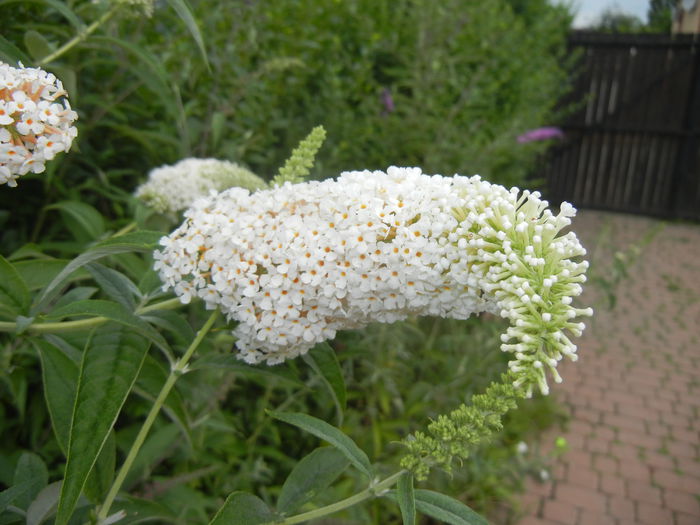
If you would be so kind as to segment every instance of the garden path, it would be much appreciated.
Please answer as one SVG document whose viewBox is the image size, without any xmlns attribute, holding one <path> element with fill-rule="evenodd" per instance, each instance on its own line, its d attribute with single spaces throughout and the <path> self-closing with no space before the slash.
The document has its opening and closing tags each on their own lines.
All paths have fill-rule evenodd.
<svg viewBox="0 0 700 525">
<path fill-rule="evenodd" d="M 596 311 L 579 345 L 579 362 L 562 364 L 563 384 L 553 386 L 552 393 L 565 405 L 571 417 L 566 431 L 556 430 L 542 441 L 543 450 L 560 434 L 566 438 L 569 447 L 552 468 L 552 480 L 546 483 L 530 483 L 522 502 L 524 517 L 518 525 L 618 525 L 639 524 L 662 525 L 700 525 L 700 225 L 667 223 L 648 218 L 582 210 L 572 226 L 589 250 L 589 282 L 582 304 L 592 304 Z M 624 252 L 629 273 L 626 277 L 613 270 L 616 251 Z M 614 293 L 616 304 L 613 309 L 606 308 L 606 289 Z"/>
</svg>

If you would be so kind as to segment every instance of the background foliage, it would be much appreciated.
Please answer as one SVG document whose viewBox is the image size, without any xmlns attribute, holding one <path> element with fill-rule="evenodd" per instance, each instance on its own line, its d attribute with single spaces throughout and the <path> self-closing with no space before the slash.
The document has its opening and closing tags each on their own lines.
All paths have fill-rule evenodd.
<svg viewBox="0 0 700 525">
<path fill-rule="evenodd" d="M 551 122 L 553 106 L 567 85 L 562 60 L 570 16 L 566 9 L 540 1 L 385 0 L 237 2 L 192 0 L 193 21 L 182 17 L 172 7 L 183 2 L 157 2 L 154 17 L 121 14 L 47 68 L 62 78 L 79 113 L 79 139 L 70 153 L 49 164 L 45 174 L 23 177 L 18 189 L 0 188 L 0 243 L 2 254 L 18 267 L 33 292 L 42 288 L 74 256 L 138 218 L 141 225 L 165 231 L 172 226 L 149 214 L 130 195 L 149 169 L 190 156 L 223 158 L 246 164 L 263 177 L 271 178 L 298 141 L 319 123 L 329 132 L 312 176 L 330 177 L 345 169 L 384 169 L 390 165 L 421 165 L 427 173 L 480 173 L 493 182 L 522 185 L 542 144 L 516 145 L 517 134 Z M 124 487 L 166 523 L 206 523 L 230 492 L 245 489 L 273 501 L 294 464 L 320 444 L 317 439 L 269 418 L 265 409 L 301 411 L 338 424 L 378 463 L 396 466 L 401 449 L 396 442 L 429 420 L 481 391 L 505 369 L 506 357 L 498 351 L 501 322 L 487 318 L 465 322 L 425 319 L 341 334 L 333 343 L 347 386 L 347 408 L 341 412 L 325 379 L 304 359 L 271 369 L 244 369 L 230 354 L 232 339 L 222 325 L 200 351 L 200 368 L 180 379 Z M 39 476 L 49 482 L 63 477 L 64 453 L 52 429 L 38 344 L 26 334 L 3 336 L 0 358 L 0 490 L 12 484 L 28 465 L 46 473 Z M 509 419 L 502 437 L 477 452 L 452 478 L 435 473 L 429 486 L 449 491 L 480 510 L 488 510 L 522 484 L 522 473 L 535 464 L 516 454 L 515 445 L 561 417 L 550 399 L 525 402 Z M 110 2 L 41 0 L 22 2 L 0 0 L 0 59 L 34 65 L 108 9 Z M 166 374 L 168 363 L 152 348 L 115 426 L 111 456 L 103 460 L 107 472 L 123 457 Z M 162 297 L 149 254 L 123 253 L 100 261 L 135 285 L 119 299 L 134 307 Z M 50 304 L 51 312 L 80 299 L 117 299 L 97 265 L 74 273 L 64 296 Z M 183 350 L 193 334 L 167 312 L 145 317 L 175 349 Z M 344 518 L 355 523 L 398 523 L 394 504 L 379 502 L 349 511 Z M 349 473 L 315 500 L 319 505 L 350 495 L 361 483 Z M 79 357 L 89 334 L 77 332 L 53 340 L 70 356 Z M 202 324 L 201 307 L 185 311 L 192 327 Z M 202 34 L 206 61 L 192 33 L 195 20 Z"/>
</svg>

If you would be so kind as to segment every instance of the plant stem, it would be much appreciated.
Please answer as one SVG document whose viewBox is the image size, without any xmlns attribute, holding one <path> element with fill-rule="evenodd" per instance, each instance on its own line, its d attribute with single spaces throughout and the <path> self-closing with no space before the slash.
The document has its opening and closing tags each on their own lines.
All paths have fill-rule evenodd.
<svg viewBox="0 0 700 525">
<path fill-rule="evenodd" d="M 121 8 L 121 4 L 115 4 L 115 5 L 95 21 L 62 46 L 57 50 L 38 61 L 37 66 L 41 67 L 52 62 L 83 41 L 91 34 L 110 19 Z"/>
<path fill-rule="evenodd" d="M 108 321 L 110 319 L 100 316 L 72 321 L 50 322 L 33 324 L 26 328 L 26 331 L 30 333 L 58 333 L 71 331 L 82 330 L 96 326 Z M 172 298 L 154 304 L 138 308 L 134 311 L 138 315 L 143 314 L 154 310 L 167 309 L 171 309 L 175 308 L 181 304 L 178 298 Z M 0 322 L 0 332 L 12 332 L 16 330 L 16 323 L 12 322 Z"/>
<path fill-rule="evenodd" d="M 382 491 L 387 490 L 398 481 L 399 477 L 405 473 L 405 470 L 402 470 L 350 497 L 332 504 L 310 511 L 290 517 L 276 523 L 276 525 L 290 525 L 300 523 L 325 516 L 353 506 L 363 501 L 380 496 Z"/>
<path fill-rule="evenodd" d="M 160 410 L 176 381 L 186 370 L 188 362 L 201 342 L 216 320 L 219 309 L 215 309 L 199 331 L 190 345 L 183 355 L 173 366 L 169 375 L 159 393 L 131 447 L 124 462 L 117 475 L 97 515 L 99 524 L 107 518 L 110 508 L 149 432 Z"/>
<path fill-rule="evenodd" d="M 137 227 L 137 223 L 135 221 L 128 224 L 124 227 L 119 230 L 110 237 L 112 238 L 117 237 L 121 235 L 125 234 L 133 230 Z"/>
</svg>

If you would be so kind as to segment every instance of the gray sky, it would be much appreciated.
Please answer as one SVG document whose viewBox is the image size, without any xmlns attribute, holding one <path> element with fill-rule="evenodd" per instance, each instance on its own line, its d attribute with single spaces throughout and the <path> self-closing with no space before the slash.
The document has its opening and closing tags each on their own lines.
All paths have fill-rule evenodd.
<svg viewBox="0 0 700 525">
<path fill-rule="evenodd" d="M 574 23 L 574 27 L 580 28 L 585 27 L 598 18 L 600 14 L 608 8 L 614 8 L 615 10 L 634 15 L 646 21 L 649 4 L 648 0 L 553 0 L 557 3 L 573 4 L 574 10 L 577 14 Z"/>
</svg>

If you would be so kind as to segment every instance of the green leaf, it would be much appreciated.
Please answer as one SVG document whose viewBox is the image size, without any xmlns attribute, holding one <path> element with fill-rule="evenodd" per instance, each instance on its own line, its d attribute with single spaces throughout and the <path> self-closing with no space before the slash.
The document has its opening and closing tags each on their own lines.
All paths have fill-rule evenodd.
<svg viewBox="0 0 700 525">
<path fill-rule="evenodd" d="M 125 400 L 137 378 L 149 346 L 148 341 L 119 324 L 110 323 L 96 328 L 86 346 L 81 366 L 70 431 L 66 469 L 55 525 L 65 525 L 69 519 L 91 471 L 107 439 Z"/>
<path fill-rule="evenodd" d="M 58 481 L 48 485 L 41 491 L 30 505 L 27 511 L 26 521 L 26 525 L 40 525 L 55 513 L 62 485 L 62 481 Z"/>
<path fill-rule="evenodd" d="M 37 61 L 47 56 L 53 52 L 53 47 L 41 33 L 30 29 L 24 33 L 24 43 L 31 56 Z"/>
<path fill-rule="evenodd" d="M 64 221 L 71 231 L 76 239 L 80 241 L 91 241 L 96 239 L 102 235 L 105 231 L 104 220 L 102 216 L 95 208 L 88 204 L 82 202 L 70 201 L 62 201 L 46 207 L 46 210 L 56 210 L 60 211 Z"/>
<path fill-rule="evenodd" d="M 0 515 L 11 505 L 17 500 L 33 490 L 34 485 L 32 481 L 28 480 L 18 485 L 14 485 L 5 490 L 0 493 Z"/>
<path fill-rule="evenodd" d="M 148 479 L 153 468 L 159 464 L 163 459 L 168 457 L 181 442 L 179 438 L 181 430 L 177 424 L 167 424 L 151 432 L 138 453 L 125 479 L 124 486 L 132 486 L 139 481 Z"/>
<path fill-rule="evenodd" d="M 63 451 L 67 454 L 70 427 L 79 371 L 78 366 L 63 352 L 56 346 L 42 339 L 36 339 L 32 341 L 39 353 L 41 362 L 45 398 L 58 444 Z"/>
<path fill-rule="evenodd" d="M 52 306 L 54 310 L 59 310 L 76 302 L 88 300 L 100 290 L 96 287 L 86 286 L 77 286 L 70 289 L 58 298 Z"/>
<path fill-rule="evenodd" d="M 21 485 L 26 482 L 30 482 L 31 486 L 28 492 L 19 497 L 15 501 L 13 505 L 22 509 L 26 509 L 39 492 L 48 484 L 48 470 L 43 460 L 36 454 L 29 452 L 23 452 L 18 460 L 14 476 L 13 485 Z"/>
<path fill-rule="evenodd" d="M 421 512 L 431 517 L 453 525 L 488 525 L 487 520 L 459 501 L 443 494 L 427 490 L 419 489 L 415 491 L 415 500 L 416 508 Z"/>
<path fill-rule="evenodd" d="M 180 113 L 181 102 L 177 101 L 180 93 L 170 84 L 168 73 L 156 56 L 149 52 L 144 48 L 126 40 L 102 35 L 92 35 L 90 43 L 105 43 L 119 46 L 139 60 L 131 61 L 130 71 L 139 77 L 148 88 L 159 97 L 166 97 L 169 101 L 160 106 L 166 110 L 175 122 L 185 119 Z M 127 127 L 132 133 L 135 128 Z"/>
<path fill-rule="evenodd" d="M 416 518 L 416 506 L 414 489 L 413 484 L 413 478 L 410 472 L 406 472 L 398 479 L 396 494 L 403 521 L 403 525 L 414 525 Z"/>
<path fill-rule="evenodd" d="M 223 112 L 217 111 L 212 114 L 211 123 L 212 144 L 212 148 L 216 149 L 221 141 L 223 135 L 224 129 L 226 122 L 226 117 Z"/>
<path fill-rule="evenodd" d="M 174 336 L 176 343 L 184 346 L 188 346 L 194 338 L 195 334 L 190 325 L 182 315 L 176 312 L 169 310 L 152 310 L 144 314 L 140 315 L 141 319 L 153 325 L 162 331 L 164 330 L 169 332 Z"/>
<path fill-rule="evenodd" d="M 298 386 L 303 386 L 303 384 L 289 368 L 283 365 L 271 366 L 264 365 L 259 367 L 246 364 L 235 356 L 230 355 L 210 355 L 204 356 L 193 363 L 189 368 L 191 370 L 201 369 L 220 368 L 230 370 L 245 375 L 258 376 L 264 378 L 269 378 L 280 379 L 293 385 Z"/>
<path fill-rule="evenodd" d="M 319 375 L 332 398 L 336 406 L 338 418 L 338 425 L 342 425 L 344 412 L 346 407 L 347 394 L 343 375 L 335 352 L 329 344 L 324 342 L 318 345 L 308 353 L 304 355 L 304 359 L 315 372 Z"/>
<path fill-rule="evenodd" d="M 76 316 L 104 317 L 111 320 L 131 328 L 150 340 L 157 346 L 167 352 L 170 350 L 169 345 L 162 335 L 151 326 L 118 303 L 104 300 L 83 300 L 72 302 L 59 308 L 53 309 L 45 319 L 59 319 Z"/>
<path fill-rule="evenodd" d="M 297 464 L 285 481 L 280 493 L 277 504 L 277 511 L 288 516 L 297 509 L 315 497 L 326 488 L 347 468 L 349 461 L 339 450 L 331 447 L 323 447 L 314 450 Z"/>
<path fill-rule="evenodd" d="M 30 291 L 41 289 L 47 285 L 65 268 L 69 261 L 62 259 L 34 259 L 32 260 L 27 260 L 14 263 L 15 268 L 26 283 Z M 89 278 L 89 274 L 83 270 L 78 270 L 73 275 L 71 280 L 76 280 Z"/>
<path fill-rule="evenodd" d="M 371 464 L 367 456 L 354 442 L 351 438 L 335 427 L 317 418 L 301 413 L 277 412 L 269 411 L 268 413 L 274 418 L 296 426 L 328 442 L 342 452 L 355 467 L 366 475 L 371 478 L 373 475 Z"/>
<path fill-rule="evenodd" d="M 86 497 L 93 503 L 97 504 L 101 503 L 111 487 L 114 478 L 116 467 L 116 441 L 113 430 L 105 442 L 89 475 L 83 491 Z"/>
<path fill-rule="evenodd" d="M 135 310 L 136 304 L 135 297 L 140 299 L 141 293 L 137 286 L 127 277 L 123 274 L 113 269 L 104 266 L 98 263 L 89 263 L 86 267 L 95 280 L 106 294 L 112 299 L 131 311 Z"/>
<path fill-rule="evenodd" d="M 167 0 L 168 4 L 173 8 L 184 23 L 191 34 L 197 45 L 208 70 L 210 70 L 210 67 L 203 39 L 197 23 L 192 14 L 191 8 L 186 0 Z"/>
<path fill-rule="evenodd" d="M 208 525 L 261 525 L 267 523 L 273 523 L 277 517 L 274 514 L 264 501 L 251 494 L 243 492 L 235 492 L 230 495 L 211 521 Z"/>
<path fill-rule="evenodd" d="M 13 265 L 0 255 L 0 313 L 5 313 L 13 317 L 19 314 L 26 314 L 31 300 L 30 294 L 27 285 Z"/>
<path fill-rule="evenodd" d="M 91 262 L 107 256 L 122 253 L 141 252 L 152 251 L 163 233 L 146 231 L 137 231 L 104 240 L 94 245 L 85 252 L 71 261 L 43 290 L 37 299 L 32 309 L 33 314 L 40 312 L 59 292 L 62 284 L 73 272 Z"/>
<path fill-rule="evenodd" d="M 13 66 L 17 66 L 17 62 L 22 62 L 25 64 L 29 64 L 32 62 L 31 58 L 0 34 L 0 59 L 8 63 Z"/>
<path fill-rule="evenodd" d="M 122 499 L 117 499 L 113 508 L 117 511 L 123 511 L 126 515 L 124 518 L 118 521 L 119 525 L 134 525 L 140 523 L 154 521 L 165 523 L 177 523 L 177 518 L 170 509 L 159 503 L 154 501 L 130 497 L 125 497 Z"/>
<path fill-rule="evenodd" d="M 74 12 L 70 9 L 66 3 L 59 0 L 0 0 L 0 5 L 5 5 L 13 3 L 20 3 L 24 4 L 31 3 L 35 3 L 44 4 L 54 9 L 64 16 L 74 27 L 76 29 L 80 30 L 84 28 L 84 24 Z"/>
</svg>

